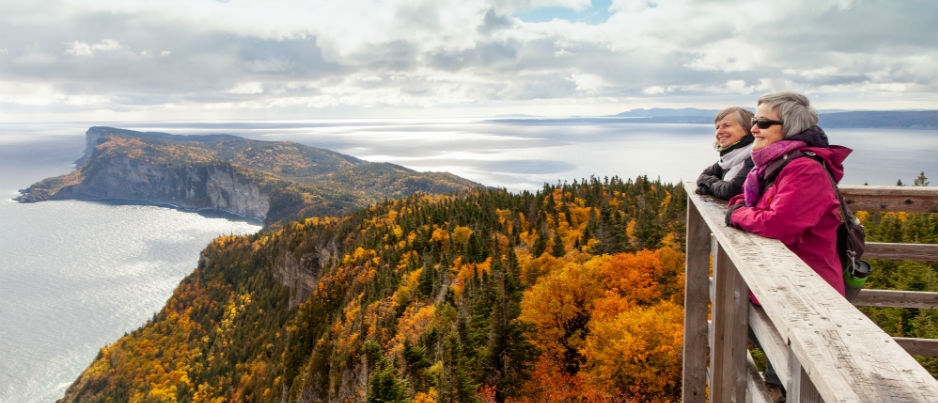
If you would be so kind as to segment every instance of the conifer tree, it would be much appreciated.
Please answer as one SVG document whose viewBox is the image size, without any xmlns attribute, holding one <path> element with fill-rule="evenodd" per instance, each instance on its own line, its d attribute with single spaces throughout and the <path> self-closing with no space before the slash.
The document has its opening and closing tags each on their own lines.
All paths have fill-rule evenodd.
<svg viewBox="0 0 938 403">
<path fill-rule="evenodd" d="M 566 254 L 566 250 L 564 246 L 563 241 L 559 233 L 560 232 L 555 232 L 552 240 L 551 255 L 555 257 L 561 257 Z"/>
<path fill-rule="evenodd" d="M 377 364 L 377 368 L 371 377 L 367 399 L 367 403 L 405 403 L 406 381 L 398 379 L 395 368 L 390 360 L 383 356 Z"/>
<path fill-rule="evenodd" d="M 921 171 L 919 176 L 914 180 L 913 185 L 916 186 L 920 186 L 924 187 L 929 185 L 929 182 L 927 177 L 925 176 L 924 171 Z"/>
</svg>

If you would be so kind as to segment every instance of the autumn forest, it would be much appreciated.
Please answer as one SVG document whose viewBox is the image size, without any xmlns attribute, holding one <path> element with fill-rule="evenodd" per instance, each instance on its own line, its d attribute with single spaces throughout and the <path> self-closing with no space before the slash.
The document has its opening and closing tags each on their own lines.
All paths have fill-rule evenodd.
<svg viewBox="0 0 938 403">
<path fill-rule="evenodd" d="M 481 189 L 454 195 L 421 194 L 385 201 L 342 217 L 315 216 L 271 226 L 252 236 L 221 236 L 204 249 L 197 268 L 179 285 L 162 310 L 144 326 L 100 350 L 95 360 L 69 389 L 63 401 L 136 402 L 573 402 L 680 401 L 682 343 L 685 195 L 682 187 L 640 177 L 634 179 L 598 178 L 546 186 L 536 193 Z M 861 214 L 870 240 L 938 243 L 938 215 Z M 878 270 L 870 283 L 875 287 L 938 291 L 936 263 L 874 262 Z M 938 312 L 926 310 L 865 309 L 891 334 L 938 338 Z M 938 376 L 938 361 L 920 357 L 922 364 Z"/>
</svg>

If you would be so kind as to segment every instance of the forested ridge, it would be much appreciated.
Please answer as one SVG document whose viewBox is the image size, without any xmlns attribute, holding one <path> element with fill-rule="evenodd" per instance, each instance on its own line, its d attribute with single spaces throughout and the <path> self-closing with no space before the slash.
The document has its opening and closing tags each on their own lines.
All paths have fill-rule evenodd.
<svg viewBox="0 0 938 403">
<path fill-rule="evenodd" d="M 616 396 L 639 396 L 660 401 L 679 397 L 683 261 L 683 218 L 686 201 L 682 188 L 639 177 L 635 181 L 616 178 L 545 187 L 537 193 L 513 194 L 503 190 L 481 190 L 456 196 L 421 195 L 382 203 L 341 218 L 312 217 L 247 236 L 218 238 L 204 250 L 198 268 L 182 282 L 162 310 L 148 324 L 101 350 L 95 361 L 70 388 L 64 401 L 459 401 L 561 401 L 566 396 L 592 397 L 596 402 Z M 279 284 L 273 270 L 287 254 L 297 261 L 315 262 L 316 291 L 294 308 L 289 304 L 291 290 Z"/>
<path fill-rule="evenodd" d="M 204 249 L 197 269 L 181 283 L 164 307 L 148 324 L 104 348 L 68 391 L 63 401 L 136 402 L 584 402 L 676 401 L 680 399 L 686 195 L 681 187 L 642 177 L 626 180 L 614 177 L 543 186 L 537 193 L 482 189 L 455 195 L 418 195 L 387 201 L 342 217 L 314 217 L 270 227 L 254 236 L 221 236 Z M 938 215 L 861 214 L 871 240 L 938 243 Z M 873 286 L 938 291 L 936 264 L 876 262 Z M 890 332 L 913 337 L 938 337 L 938 319 L 934 310 L 866 310 Z M 286 266 L 304 272 L 308 295 L 297 298 L 300 287 L 284 287 Z M 938 374 L 936 360 L 919 359 L 934 374 Z"/>
</svg>

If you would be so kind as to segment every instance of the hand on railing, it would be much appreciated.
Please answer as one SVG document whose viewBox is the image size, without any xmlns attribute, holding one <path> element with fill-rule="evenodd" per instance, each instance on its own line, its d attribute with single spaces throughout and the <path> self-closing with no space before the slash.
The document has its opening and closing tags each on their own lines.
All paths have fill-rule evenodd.
<svg viewBox="0 0 938 403">
<path fill-rule="evenodd" d="M 734 211 L 744 206 L 744 203 L 737 203 L 727 209 L 725 217 L 725 221 L 726 225 L 731 227 L 738 228 L 738 226 L 734 225 L 732 221 L 732 215 Z"/>
</svg>

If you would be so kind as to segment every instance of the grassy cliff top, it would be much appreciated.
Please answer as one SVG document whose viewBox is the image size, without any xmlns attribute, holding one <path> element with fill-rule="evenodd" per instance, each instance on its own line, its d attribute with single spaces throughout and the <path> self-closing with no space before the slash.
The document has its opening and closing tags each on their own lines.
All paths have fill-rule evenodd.
<svg viewBox="0 0 938 403">
<path fill-rule="evenodd" d="M 86 157 L 103 158 L 118 156 L 125 156 L 146 161 L 155 165 L 178 166 L 225 163 L 268 172 L 283 177 L 302 181 L 340 170 L 369 163 L 357 158 L 332 151 L 291 142 L 254 140 L 223 134 L 186 136 L 155 132 L 142 132 L 106 127 L 93 127 L 88 130 L 89 146 Z"/>
</svg>

